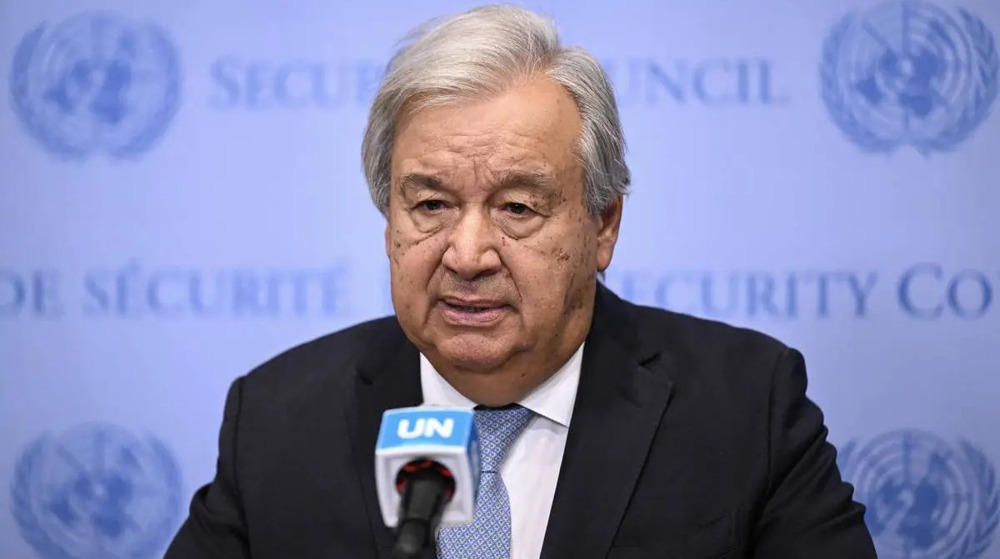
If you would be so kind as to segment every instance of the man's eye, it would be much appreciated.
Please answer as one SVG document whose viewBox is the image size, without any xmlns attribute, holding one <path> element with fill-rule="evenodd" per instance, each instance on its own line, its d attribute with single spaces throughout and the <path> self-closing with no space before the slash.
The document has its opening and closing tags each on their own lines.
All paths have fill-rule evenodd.
<svg viewBox="0 0 1000 559">
<path fill-rule="evenodd" d="M 436 211 L 440 210 L 444 208 L 444 203 L 439 200 L 425 200 L 417 204 L 417 208 L 429 211 Z"/>
<path fill-rule="evenodd" d="M 505 203 L 505 209 L 510 212 L 516 215 L 527 215 L 531 213 L 531 209 L 527 205 L 519 203 Z"/>
</svg>

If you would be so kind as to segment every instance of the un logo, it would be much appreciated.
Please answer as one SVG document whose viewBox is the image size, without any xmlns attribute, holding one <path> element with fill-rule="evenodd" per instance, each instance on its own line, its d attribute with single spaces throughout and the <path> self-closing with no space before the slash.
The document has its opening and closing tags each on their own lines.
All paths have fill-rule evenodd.
<svg viewBox="0 0 1000 559">
<path fill-rule="evenodd" d="M 856 499 L 867 506 L 866 523 L 875 541 L 881 559 L 970 559 L 978 557 L 990 546 L 1000 518 L 1000 493 L 996 472 L 982 452 L 965 441 L 951 445 L 931 434 L 919 431 L 905 430 L 885 434 L 863 445 L 854 440 L 843 448 L 838 461 L 845 478 L 855 484 Z"/>
<path fill-rule="evenodd" d="M 27 131 L 49 151 L 64 158 L 82 158 L 99 151 L 117 158 L 135 157 L 148 150 L 167 128 L 179 105 L 181 78 L 178 57 L 166 34 L 158 27 L 148 24 L 140 25 L 107 13 L 84 13 L 53 26 L 41 25 L 30 32 L 21 40 L 15 52 L 10 78 L 12 106 Z"/>
<path fill-rule="evenodd" d="M 154 438 L 140 439 L 121 429 L 102 425 L 80 427 L 57 438 L 42 437 L 29 446 L 18 461 L 12 486 L 12 511 L 24 539 L 45 559 L 144 559 L 160 554 L 177 527 L 182 509 L 179 471 L 171 453 Z"/>
<path fill-rule="evenodd" d="M 934 151 L 945 152 L 955 148 L 968 137 L 987 116 L 998 91 L 1000 61 L 993 37 L 983 21 L 964 10 L 957 9 L 954 16 L 935 5 L 919 0 L 892 0 L 879 5 L 863 16 L 848 14 L 834 26 L 824 44 L 821 68 L 822 97 L 835 123 L 849 139 L 866 151 L 890 154 L 900 146 L 910 145 L 925 156 Z"/>
</svg>

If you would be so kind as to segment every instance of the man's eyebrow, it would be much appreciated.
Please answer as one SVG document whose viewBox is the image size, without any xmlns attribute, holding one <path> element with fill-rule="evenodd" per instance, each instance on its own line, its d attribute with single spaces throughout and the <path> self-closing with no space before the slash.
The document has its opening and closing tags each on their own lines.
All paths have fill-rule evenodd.
<svg viewBox="0 0 1000 559">
<path fill-rule="evenodd" d="M 443 182 L 438 178 L 433 176 L 416 173 L 410 173 L 402 176 L 399 180 L 399 188 L 404 191 L 412 189 L 427 188 L 435 190 L 443 190 Z"/>
<path fill-rule="evenodd" d="M 493 182 L 501 188 L 520 187 L 543 190 L 555 190 L 558 186 L 557 180 L 552 176 L 546 173 L 538 171 L 504 171 L 497 175 Z M 399 189 L 403 191 L 425 188 L 433 190 L 446 190 L 444 181 L 435 176 L 418 173 L 408 173 L 401 176 L 398 182 Z"/>
<path fill-rule="evenodd" d="M 552 176 L 546 173 L 537 171 L 505 171 L 497 177 L 497 184 L 501 187 L 513 187 L 518 186 L 541 189 L 556 189 L 558 185 L 557 180 Z"/>
</svg>

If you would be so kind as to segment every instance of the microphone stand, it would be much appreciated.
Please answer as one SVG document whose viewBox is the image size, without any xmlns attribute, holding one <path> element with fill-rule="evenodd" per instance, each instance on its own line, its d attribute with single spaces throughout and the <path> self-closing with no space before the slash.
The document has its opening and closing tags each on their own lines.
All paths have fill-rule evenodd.
<svg viewBox="0 0 1000 559">
<path fill-rule="evenodd" d="M 434 470 L 428 469 L 412 473 L 405 482 L 405 486 L 401 496 L 400 517 L 397 529 L 397 541 L 392 554 L 392 559 L 419 559 L 425 550 L 433 548 L 442 512 L 453 491 L 453 482 Z"/>
</svg>

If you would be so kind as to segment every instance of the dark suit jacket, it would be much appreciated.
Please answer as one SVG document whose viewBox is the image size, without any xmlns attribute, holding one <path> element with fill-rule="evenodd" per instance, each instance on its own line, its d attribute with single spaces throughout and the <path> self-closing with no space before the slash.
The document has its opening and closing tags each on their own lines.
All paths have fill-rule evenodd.
<svg viewBox="0 0 1000 559">
<path fill-rule="evenodd" d="M 599 285 L 593 325 L 586 342 L 578 394 L 542 552 L 545 559 L 629 558 L 735 559 L 874 559 L 873 543 L 863 522 L 863 507 L 852 501 L 852 487 L 841 480 L 820 410 L 806 396 L 806 372 L 801 354 L 761 334 L 661 310 L 631 305 Z M 395 539 L 381 521 L 374 483 L 374 446 L 383 410 L 421 404 L 418 353 L 392 317 L 365 323 L 289 350 L 233 383 L 226 402 L 215 479 L 195 494 L 188 517 L 166 554 L 166 559 L 388 559 Z"/>
</svg>

